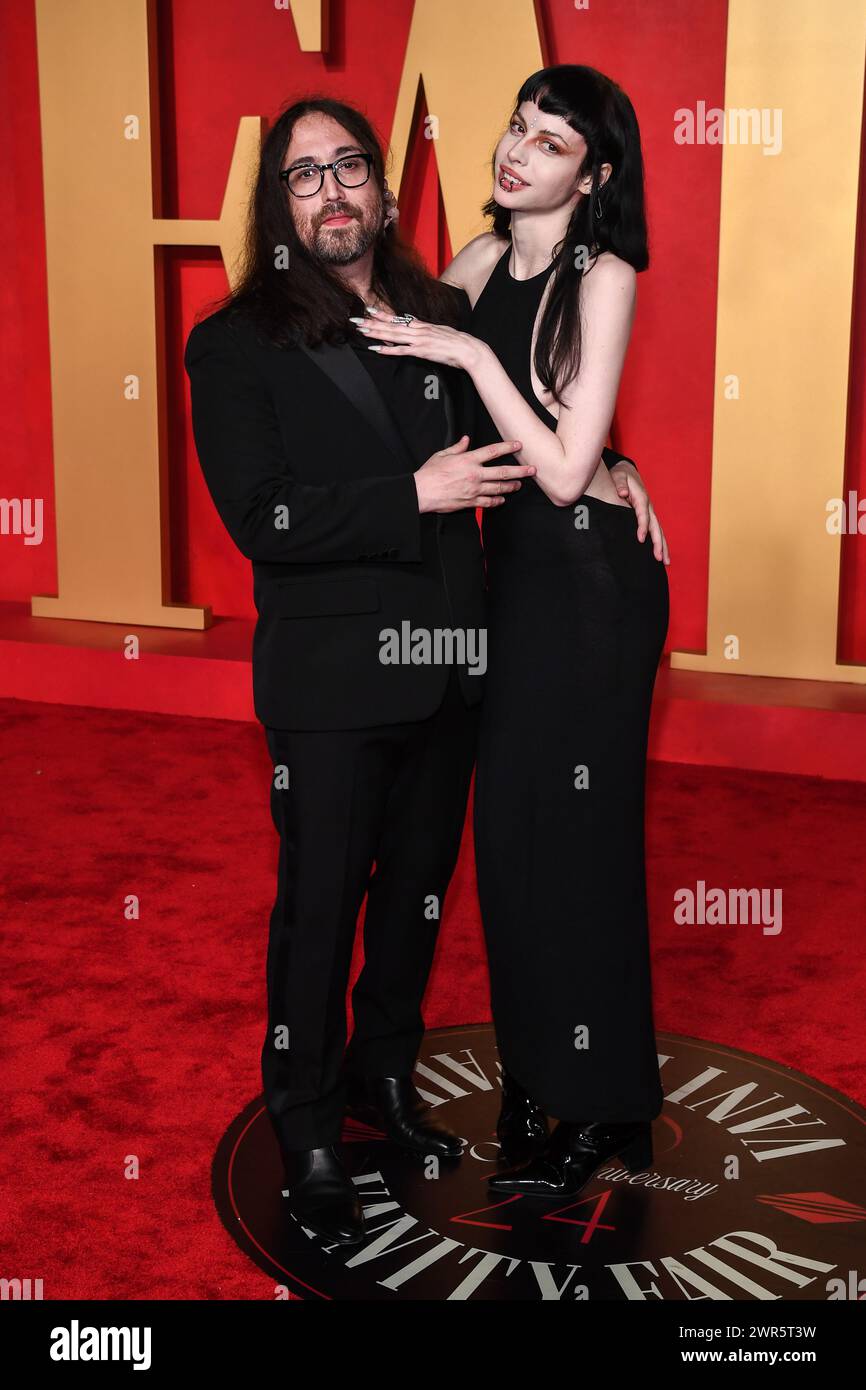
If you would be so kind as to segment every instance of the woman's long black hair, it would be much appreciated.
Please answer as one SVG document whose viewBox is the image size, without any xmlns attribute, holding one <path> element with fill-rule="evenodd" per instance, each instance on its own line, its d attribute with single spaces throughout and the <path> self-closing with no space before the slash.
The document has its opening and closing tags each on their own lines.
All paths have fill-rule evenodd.
<svg viewBox="0 0 866 1390">
<path fill-rule="evenodd" d="M 592 190 L 576 204 L 564 238 L 552 251 L 557 262 L 537 338 L 534 365 L 539 380 L 560 404 L 560 392 L 577 374 L 581 359 L 580 290 L 585 261 L 609 250 L 641 272 L 649 265 L 644 199 L 644 174 L 639 127 L 631 101 L 618 85 L 596 69 L 580 65 L 557 65 L 534 72 L 519 88 L 514 110 L 524 101 L 534 101 L 543 112 L 559 116 L 583 136 L 588 148 L 578 176 L 592 175 Z M 511 214 L 491 197 L 481 211 L 492 220 L 492 230 L 497 236 L 509 238 Z M 613 169 L 604 185 L 600 185 L 600 168 L 607 161 Z"/>
<path fill-rule="evenodd" d="M 283 111 L 268 132 L 262 148 L 258 173 L 246 225 L 238 282 L 227 295 L 205 307 L 199 317 L 230 305 L 250 318 L 263 335 L 279 346 L 288 346 L 298 333 L 311 345 L 345 342 L 352 334 L 349 315 L 363 316 L 364 306 L 331 265 L 313 258 L 297 235 L 287 201 L 292 196 L 278 178 L 295 123 L 307 113 L 320 112 L 335 119 L 372 158 L 370 178 L 383 190 L 385 171 L 382 148 L 372 125 L 359 111 L 337 100 L 312 94 L 297 101 Z M 459 297 L 453 288 L 431 276 L 413 248 L 402 240 L 396 223 L 390 223 L 375 243 L 371 287 L 399 312 L 410 312 L 427 321 L 457 325 L 459 318 Z M 280 247 L 288 249 L 288 269 L 277 260 Z"/>
</svg>

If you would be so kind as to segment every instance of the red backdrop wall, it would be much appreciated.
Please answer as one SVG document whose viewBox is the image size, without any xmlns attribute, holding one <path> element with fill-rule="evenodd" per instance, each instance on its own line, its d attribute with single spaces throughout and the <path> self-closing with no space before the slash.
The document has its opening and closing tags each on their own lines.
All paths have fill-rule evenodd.
<svg viewBox="0 0 866 1390">
<path fill-rule="evenodd" d="M 610 74 L 629 92 L 640 119 L 646 165 L 652 265 L 639 281 L 639 309 L 614 428 L 615 441 L 638 460 L 668 532 L 673 556 L 670 648 L 704 649 L 705 639 L 721 146 L 674 144 L 672 115 L 678 107 L 723 106 L 727 0 L 654 0 L 653 5 L 617 0 L 577 12 L 570 0 L 545 0 L 537 5 L 547 62 L 586 62 Z M 161 215 L 210 219 L 218 214 L 239 117 L 256 113 L 272 119 L 284 104 L 309 91 L 327 92 L 362 107 L 388 141 L 412 10 L 412 0 L 345 0 L 332 6 L 334 43 L 327 56 L 299 53 L 289 11 L 228 0 L 162 0 L 158 7 L 160 96 L 164 170 Z M 35 27 L 32 0 L 2 0 L 0 7 L 0 112 L 7 138 L 0 168 L 0 244 L 3 256 L 0 408 L 3 413 L 5 444 L 0 494 L 45 498 L 45 543 L 38 548 L 4 537 L 0 598 L 21 600 L 56 591 L 50 408 L 50 384 Z M 221 261 L 212 248 L 166 254 L 169 316 L 173 600 L 211 605 L 217 615 L 253 616 L 249 564 L 233 547 L 210 503 L 194 455 L 182 358 L 184 339 L 200 306 L 227 287 Z M 401 221 L 437 274 L 451 252 L 438 195 L 434 142 L 418 139 L 413 150 L 409 183 L 401 197 Z M 861 258 L 856 278 L 847 485 L 866 495 L 866 370 L 866 226 L 861 196 Z M 844 540 L 840 657 L 866 663 L 866 562 L 855 537 Z M 815 221 L 816 255 L 820 255 L 820 184 L 804 191 L 804 211 Z M 508 96 L 500 113 L 477 113 L 491 127 L 507 119 Z M 808 409 L 808 362 L 801 382 Z"/>
</svg>

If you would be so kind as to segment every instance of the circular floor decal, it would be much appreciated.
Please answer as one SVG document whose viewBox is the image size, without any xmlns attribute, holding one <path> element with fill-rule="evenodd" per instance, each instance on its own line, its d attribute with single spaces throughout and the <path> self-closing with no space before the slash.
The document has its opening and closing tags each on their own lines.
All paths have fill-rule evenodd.
<svg viewBox="0 0 866 1390">
<path fill-rule="evenodd" d="M 857 1297 L 857 1271 L 866 1272 L 866 1110 L 813 1078 L 739 1050 L 673 1034 L 656 1035 L 666 1104 L 654 1127 L 654 1160 L 649 1170 L 629 1175 L 617 1158 L 605 1164 L 576 1198 L 492 1197 L 485 1180 L 499 1165 L 494 1132 L 500 1099 L 499 1066 L 492 1027 L 479 1025 L 428 1032 L 414 1077 L 417 1087 L 465 1141 L 464 1158 L 431 1176 L 428 1165 L 399 1151 L 380 1132 L 349 1118 L 344 1126 L 342 1154 L 364 1203 L 369 1235 L 360 1247 L 328 1247 L 288 1214 L 277 1144 L 260 1096 L 233 1122 L 219 1146 L 213 1165 L 213 1191 L 220 1217 L 241 1248 L 278 1283 L 302 1299 L 367 1300 L 818 1300 Z"/>
</svg>

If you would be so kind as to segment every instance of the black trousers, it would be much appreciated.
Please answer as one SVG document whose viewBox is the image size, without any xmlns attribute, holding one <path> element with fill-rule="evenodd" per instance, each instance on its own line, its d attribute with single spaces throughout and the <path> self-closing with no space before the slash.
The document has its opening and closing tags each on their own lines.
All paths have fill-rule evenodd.
<svg viewBox="0 0 866 1390">
<path fill-rule="evenodd" d="M 365 1076 L 410 1074 L 424 1031 L 421 1005 L 432 961 L 445 894 L 458 856 L 476 744 L 479 709 L 465 706 L 453 667 L 442 704 L 432 716 L 420 721 L 332 732 L 264 728 L 275 773 L 271 794 L 272 814 L 280 839 L 276 897 L 270 920 L 267 962 L 268 1025 L 260 1062 L 267 1108 L 281 1146 L 291 1151 L 330 1145 L 339 1139 L 344 1109 L 346 1070 Z M 347 1053 L 345 1000 L 358 915 L 366 891 L 364 966 L 352 994 L 354 1033 Z"/>
</svg>

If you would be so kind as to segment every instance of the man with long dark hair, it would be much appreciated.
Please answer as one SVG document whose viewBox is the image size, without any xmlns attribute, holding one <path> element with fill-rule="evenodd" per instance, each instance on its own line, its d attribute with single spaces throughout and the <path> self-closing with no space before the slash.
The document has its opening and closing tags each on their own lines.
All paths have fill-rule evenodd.
<svg viewBox="0 0 866 1390">
<path fill-rule="evenodd" d="M 293 1216 L 329 1241 L 350 1244 L 363 1238 L 363 1217 L 356 1192 L 336 1153 L 347 1096 L 408 1151 L 445 1159 L 459 1158 L 462 1144 L 422 1103 L 410 1080 L 424 1028 L 421 1007 L 447 887 L 457 859 L 474 756 L 486 637 L 483 559 L 474 509 L 500 506 L 534 469 L 501 462 L 521 444 L 519 440 L 469 449 L 470 383 L 457 369 L 378 354 L 348 321 L 369 306 L 459 327 L 471 309 L 465 292 L 433 279 L 387 219 L 382 151 L 370 124 L 354 109 L 326 98 L 309 98 L 285 110 L 263 144 L 240 281 L 216 311 L 192 328 L 185 351 L 197 451 L 210 494 L 231 538 L 252 562 L 257 620 L 253 646 L 254 701 L 274 767 L 270 805 L 280 840 L 276 898 L 271 916 L 267 960 L 268 1024 L 261 1060 L 266 1105 L 280 1145 Z M 366 892 L 365 963 L 353 993 L 354 1034 L 346 1050 L 345 997 L 358 914 Z"/>
</svg>

